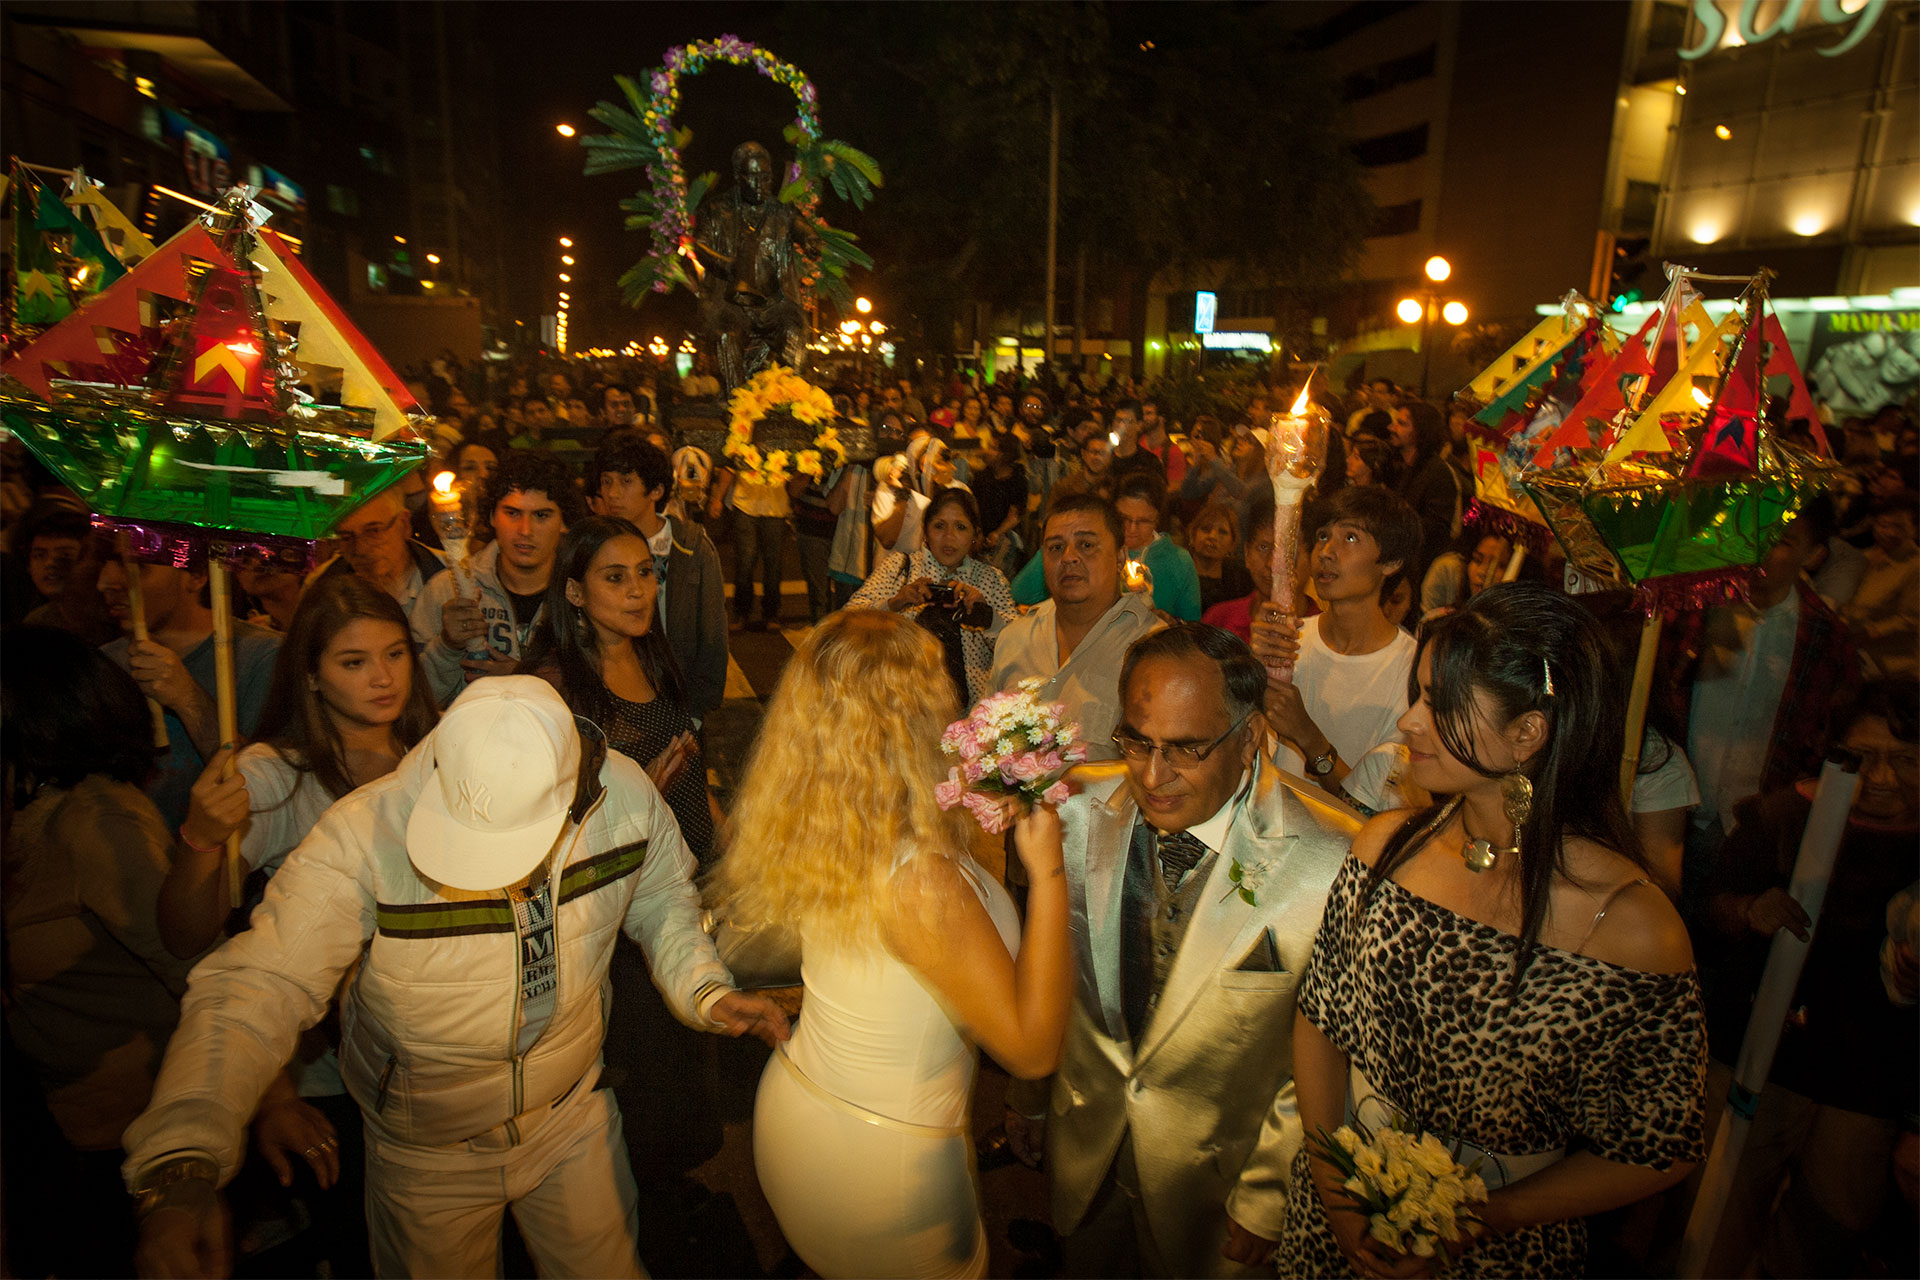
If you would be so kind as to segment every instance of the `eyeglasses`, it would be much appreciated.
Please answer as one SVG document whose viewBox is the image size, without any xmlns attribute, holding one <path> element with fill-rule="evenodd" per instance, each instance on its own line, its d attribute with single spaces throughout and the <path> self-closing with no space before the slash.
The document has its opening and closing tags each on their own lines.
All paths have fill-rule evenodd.
<svg viewBox="0 0 1920 1280">
<path fill-rule="evenodd" d="M 337 529 L 332 536 L 335 541 L 346 547 L 351 547 L 361 542 L 376 540 L 393 530 L 400 522 L 409 518 L 405 512 L 380 523 L 368 526 L 357 531 L 342 529 Z"/>
<path fill-rule="evenodd" d="M 1150 761 L 1155 752 L 1159 753 L 1170 767 L 1181 770 L 1194 767 L 1203 762 L 1224 742 L 1247 723 L 1253 713 L 1251 709 L 1219 737 L 1204 743 L 1179 743 L 1157 744 L 1137 736 L 1117 731 L 1111 735 L 1111 740 L 1129 763 L 1144 763 Z"/>
</svg>

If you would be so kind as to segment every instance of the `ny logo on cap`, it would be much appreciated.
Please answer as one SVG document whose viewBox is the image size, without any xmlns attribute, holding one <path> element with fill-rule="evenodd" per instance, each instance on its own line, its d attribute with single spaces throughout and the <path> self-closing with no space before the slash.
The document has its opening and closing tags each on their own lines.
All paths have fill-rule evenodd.
<svg viewBox="0 0 1920 1280">
<path fill-rule="evenodd" d="M 483 782 L 476 782 L 470 779 L 461 779 L 458 785 L 458 792 L 454 804 L 465 809 L 472 818 L 482 822 L 490 822 L 491 792 Z"/>
</svg>

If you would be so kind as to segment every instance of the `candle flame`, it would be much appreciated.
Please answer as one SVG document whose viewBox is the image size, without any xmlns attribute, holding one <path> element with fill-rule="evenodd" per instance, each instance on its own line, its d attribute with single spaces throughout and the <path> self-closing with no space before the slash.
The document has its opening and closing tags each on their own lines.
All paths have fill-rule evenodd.
<svg viewBox="0 0 1920 1280">
<path fill-rule="evenodd" d="M 1303 415 L 1310 405 L 1310 383 L 1304 385 L 1299 395 L 1289 411 L 1290 415 L 1297 417 Z"/>
<path fill-rule="evenodd" d="M 446 495 L 451 492 L 455 479 L 454 473 L 450 471 L 442 471 L 433 478 L 433 488 L 439 495 Z"/>
<path fill-rule="evenodd" d="M 1690 387 L 1692 397 L 1702 409 L 1710 408 L 1712 401 L 1711 396 L 1706 393 L 1698 386 Z"/>
</svg>

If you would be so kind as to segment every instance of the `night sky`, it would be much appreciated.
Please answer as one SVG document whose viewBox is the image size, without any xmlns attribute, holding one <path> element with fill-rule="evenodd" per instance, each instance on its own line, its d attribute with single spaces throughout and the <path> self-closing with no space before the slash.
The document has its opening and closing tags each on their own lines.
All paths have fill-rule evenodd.
<svg viewBox="0 0 1920 1280">
<path fill-rule="evenodd" d="M 695 300 L 685 290 L 652 298 L 638 314 L 620 301 L 616 281 L 647 247 L 646 233 L 625 231 L 617 202 L 645 181 L 642 171 L 584 177 L 584 148 L 554 131 L 562 120 L 586 133 L 606 131 L 586 114 L 601 99 L 624 101 L 613 78 L 620 73 L 643 79 L 671 46 L 730 33 L 764 46 L 810 75 L 806 16 L 818 17 L 819 9 L 769 4 L 618 4 L 560 3 L 486 5 L 484 12 L 499 25 L 501 159 L 510 307 L 515 315 L 535 315 L 553 310 L 559 235 L 571 235 L 576 242 L 570 347 L 615 346 L 692 326 Z M 682 161 L 689 178 L 713 169 L 726 181 L 730 152 L 741 140 L 758 139 L 784 164 L 790 150 L 779 134 L 793 116 L 792 97 L 784 88 L 743 69 L 721 66 L 684 81 L 679 124 L 695 132 Z M 827 135 L 861 145 L 856 103 L 842 85 L 816 80 Z M 859 232 L 861 215 L 836 202 L 830 217 Z"/>
</svg>

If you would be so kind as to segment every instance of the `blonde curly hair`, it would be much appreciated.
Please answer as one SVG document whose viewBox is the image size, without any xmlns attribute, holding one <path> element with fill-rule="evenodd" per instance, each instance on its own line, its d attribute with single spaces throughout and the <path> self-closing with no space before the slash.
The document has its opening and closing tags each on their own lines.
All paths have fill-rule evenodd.
<svg viewBox="0 0 1920 1280">
<path fill-rule="evenodd" d="M 938 744 L 943 730 L 957 715 L 957 700 L 938 640 L 909 620 L 883 610 L 855 610 L 832 614 L 812 630 L 790 660 L 768 706 L 732 815 L 729 847 L 706 888 L 709 902 L 721 917 L 748 927 L 790 926 L 842 941 L 865 943 L 878 938 L 878 887 L 907 851 L 955 855 L 967 849 L 964 810 L 940 810 L 934 789 L 949 767 Z"/>
</svg>

